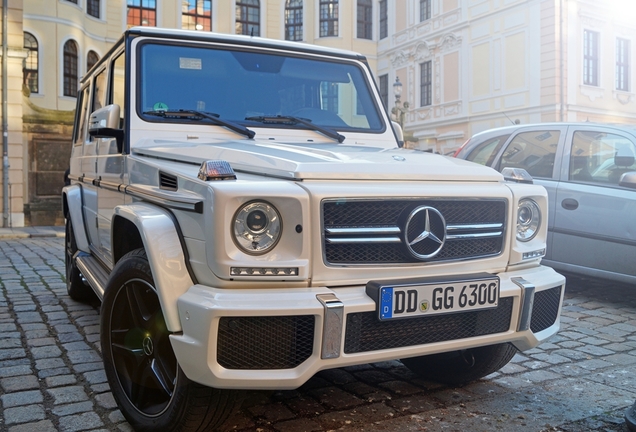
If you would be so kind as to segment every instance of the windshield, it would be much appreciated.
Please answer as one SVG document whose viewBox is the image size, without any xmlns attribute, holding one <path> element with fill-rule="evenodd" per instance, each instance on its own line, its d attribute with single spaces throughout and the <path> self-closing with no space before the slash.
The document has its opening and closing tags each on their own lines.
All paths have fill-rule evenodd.
<svg viewBox="0 0 636 432">
<path fill-rule="evenodd" d="M 362 69 L 354 64 L 350 63 L 241 51 L 224 50 L 217 47 L 187 46 L 147 43 L 140 46 L 139 82 L 141 87 L 139 112 L 191 110 L 212 113 L 222 119 L 251 126 L 274 127 L 307 127 L 300 123 L 265 123 L 255 121 L 260 116 L 293 116 L 307 120 L 316 125 L 342 130 L 383 131 L 384 126 Z M 151 121 L 184 121 L 171 117 L 162 118 L 155 116 L 147 118 Z"/>
</svg>

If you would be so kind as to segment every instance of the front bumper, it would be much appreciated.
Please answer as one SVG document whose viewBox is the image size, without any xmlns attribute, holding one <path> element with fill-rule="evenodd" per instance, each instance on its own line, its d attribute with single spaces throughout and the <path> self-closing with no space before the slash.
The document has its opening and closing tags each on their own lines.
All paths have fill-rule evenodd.
<svg viewBox="0 0 636 432">
<path fill-rule="evenodd" d="M 292 389 L 300 386 L 320 370 L 416 356 L 509 342 L 522 351 L 535 347 L 558 331 L 565 278 L 546 266 L 514 272 L 500 273 L 500 303 L 496 309 L 431 316 L 388 322 L 377 321 L 375 302 L 365 293 L 365 286 L 357 286 L 336 288 L 320 287 L 294 289 L 229 290 L 193 285 L 177 302 L 183 333 L 170 336 L 179 365 L 191 380 L 214 388 L 256 389 Z"/>
</svg>

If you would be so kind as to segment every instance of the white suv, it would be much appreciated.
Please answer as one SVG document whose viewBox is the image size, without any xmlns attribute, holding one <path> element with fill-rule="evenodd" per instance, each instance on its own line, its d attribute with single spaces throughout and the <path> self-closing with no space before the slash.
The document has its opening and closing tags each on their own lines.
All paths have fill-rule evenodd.
<svg viewBox="0 0 636 432">
<path fill-rule="evenodd" d="M 546 190 L 519 171 L 506 178 L 491 168 L 456 159 L 398 148 L 399 127 L 392 126 L 364 57 L 352 52 L 259 38 L 133 27 L 83 79 L 79 93 L 68 186 L 62 191 L 67 233 L 66 259 L 68 292 L 75 300 L 97 295 L 102 302 L 101 341 L 106 373 L 114 396 L 127 420 L 139 430 L 207 430 L 218 426 L 239 405 L 243 389 L 294 389 L 323 369 L 395 359 L 426 378 L 453 384 L 483 377 L 504 366 L 518 350 L 531 349 L 557 332 L 565 281 L 561 275 L 539 264 L 546 248 Z"/>
</svg>

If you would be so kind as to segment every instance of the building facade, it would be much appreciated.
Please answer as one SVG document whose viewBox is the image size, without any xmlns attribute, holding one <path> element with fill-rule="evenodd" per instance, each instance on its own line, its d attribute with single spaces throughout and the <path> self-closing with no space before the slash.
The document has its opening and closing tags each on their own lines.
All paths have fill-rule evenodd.
<svg viewBox="0 0 636 432">
<path fill-rule="evenodd" d="M 630 0 L 609 2 L 625 4 L 615 9 L 593 0 L 3 0 L 8 2 L 7 50 L 6 58 L 8 130 L 7 156 L 3 165 L 3 211 L 3 226 L 63 224 L 59 198 L 70 151 L 70 141 L 78 82 L 88 69 L 103 56 L 128 26 L 143 25 L 242 34 L 297 41 L 361 52 L 367 56 L 387 110 L 402 124 L 410 147 L 446 153 L 454 150 L 475 132 L 515 122 L 572 121 L 601 121 L 631 123 L 636 121 L 633 60 L 636 48 L 636 14 Z M 402 89 L 398 99 L 393 92 Z"/>
</svg>

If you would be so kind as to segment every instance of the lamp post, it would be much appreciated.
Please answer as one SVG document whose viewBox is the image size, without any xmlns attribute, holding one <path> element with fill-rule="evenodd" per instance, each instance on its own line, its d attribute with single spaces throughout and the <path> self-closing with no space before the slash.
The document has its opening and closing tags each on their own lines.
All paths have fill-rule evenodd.
<svg viewBox="0 0 636 432">
<path fill-rule="evenodd" d="M 401 102 L 401 97 L 403 86 L 398 77 L 396 77 L 396 80 L 393 85 L 393 89 L 395 97 L 395 105 L 392 109 L 391 112 L 398 123 L 403 130 L 404 124 L 404 119 L 405 115 L 408 110 L 409 106 L 409 102 Z"/>
</svg>

